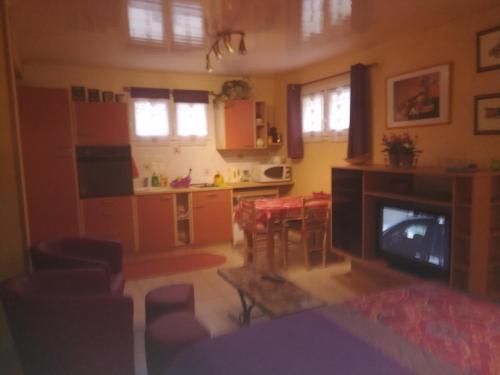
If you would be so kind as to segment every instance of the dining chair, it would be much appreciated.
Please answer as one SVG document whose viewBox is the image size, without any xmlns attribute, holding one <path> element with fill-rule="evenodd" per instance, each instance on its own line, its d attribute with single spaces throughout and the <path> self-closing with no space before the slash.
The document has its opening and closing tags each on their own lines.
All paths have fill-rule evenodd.
<svg viewBox="0 0 500 375">
<path fill-rule="evenodd" d="M 280 215 L 269 212 L 264 216 L 256 210 L 255 204 L 255 200 L 242 199 L 239 203 L 241 216 L 240 221 L 245 234 L 244 243 L 244 264 L 255 263 L 255 256 L 260 244 L 265 244 L 259 248 L 268 252 L 268 257 L 274 257 L 274 252 L 275 248 L 274 237 L 278 235 L 282 243 L 282 221 Z M 268 263 L 274 263 L 274 259 L 268 259 Z M 270 247 L 274 251 L 269 251 Z"/>
<path fill-rule="evenodd" d="M 313 251 L 322 251 L 322 264 L 326 267 L 327 241 L 330 226 L 331 206 L 331 195 L 323 193 L 302 198 L 301 214 L 297 217 L 288 219 L 282 223 L 283 254 L 284 268 L 288 269 L 289 237 L 289 233 L 294 232 L 300 236 L 300 243 L 303 253 L 306 268 L 310 270 L 310 256 Z"/>
</svg>

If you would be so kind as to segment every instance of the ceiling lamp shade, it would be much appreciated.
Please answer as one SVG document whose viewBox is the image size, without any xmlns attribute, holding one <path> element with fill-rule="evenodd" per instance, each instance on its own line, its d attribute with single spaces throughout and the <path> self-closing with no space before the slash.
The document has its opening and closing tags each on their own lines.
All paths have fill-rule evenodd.
<svg viewBox="0 0 500 375">
<path fill-rule="evenodd" d="M 238 48 L 238 53 L 242 55 L 246 55 L 247 51 L 244 38 L 245 38 L 245 33 L 241 31 L 225 31 L 217 33 L 216 39 L 210 48 L 206 56 L 206 68 L 207 72 L 212 72 L 213 68 L 210 61 L 210 55 L 213 54 L 219 61 L 223 56 L 220 47 L 220 43 L 221 41 L 225 48 L 228 53 L 233 54 L 235 50 L 231 43 L 231 37 L 234 33 L 240 35 L 240 40 Z"/>
</svg>

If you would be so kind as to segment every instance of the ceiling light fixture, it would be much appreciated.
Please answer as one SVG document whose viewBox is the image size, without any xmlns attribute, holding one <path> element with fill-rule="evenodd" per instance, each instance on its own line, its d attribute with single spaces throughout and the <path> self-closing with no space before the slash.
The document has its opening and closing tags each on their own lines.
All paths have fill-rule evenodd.
<svg viewBox="0 0 500 375">
<path fill-rule="evenodd" d="M 245 37 L 245 33 L 241 31 L 223 31 L 217 33 L 216 39 L 210 48 L 206 56 L 206 68 L 207 72 L 212 72 L 213 68 L 210 62 L 210 55 L 213 54 L 218 60 L 222 59 L 222 55 L 220 47 L 220 43 L 221 41 L 225 48 L 232 55 L 235 51 L 235 50 L 231 43 L 231 35 L 235 34 L 240 36 L 240 40 L 238 48 L 238 53 L 242 55 L 246 55 L 247 51 L 244 39 Z"/>
</svg>

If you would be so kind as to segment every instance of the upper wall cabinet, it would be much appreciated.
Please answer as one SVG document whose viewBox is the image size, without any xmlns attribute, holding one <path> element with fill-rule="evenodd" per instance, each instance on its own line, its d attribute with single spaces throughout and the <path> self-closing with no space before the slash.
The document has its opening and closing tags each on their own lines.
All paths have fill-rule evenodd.
<svg viewBox="0 0 500 375">
<path fill-rule="evenodd" d="M 224 102 L 224 121 L 219 121 L 217 125 L 217 149 L 222 150 L 239 150 L 259 148 L 265 148 L 267 139 L 267 126 L 266 107 L 264 102 L 256 102 L 252 100 L 228 100 Z"/>
<path fill-rule="evenodd" d="M 74 102 L 76 122 L 76 127 L 77 145 L 93 146 L 108 145 L 125 145 L 130 144 L 130 139 L 129 135 L 127 105 L 124 103 L 100 103 Z"/>
<path fill-rule="evenodd" d="M 32 87 L 18 87 L 19 128 L 22 146 L 22 155 L 26 200 L 27 221 L 29 234 L 30 244 L 40 241 L 79 235 L 77 181 L 71 123 L 71 109 L 69 92 L 65 89 L 37 88 Z"/>
</svg>

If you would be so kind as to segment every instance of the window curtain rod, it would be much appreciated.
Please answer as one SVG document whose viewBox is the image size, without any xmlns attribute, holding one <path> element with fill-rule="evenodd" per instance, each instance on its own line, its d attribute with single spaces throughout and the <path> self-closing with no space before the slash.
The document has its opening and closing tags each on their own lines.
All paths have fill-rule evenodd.
<svg viewBox="0 0 500 375">
<path fill-rule="evenodd" d="M 314 80 L 305 82 L 300 85 L 304 86 L 303 85 L 311 84 L 325 80 L 329 79 L 334 78 L 345 75 L 350 74 L 350 70 L 342 72 L 332 75 L 328 76 Z M 373 63 L 365 65 L 370 68 L 373 67 L 375 67 L 379 64 L 377 63 Z"/>
</svg>

